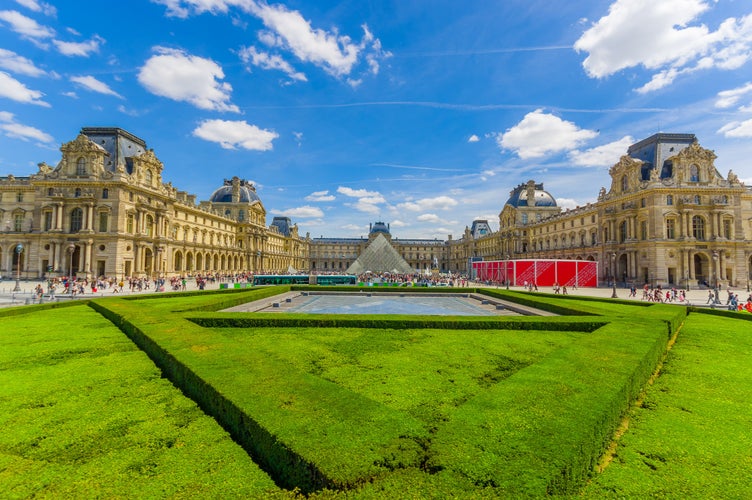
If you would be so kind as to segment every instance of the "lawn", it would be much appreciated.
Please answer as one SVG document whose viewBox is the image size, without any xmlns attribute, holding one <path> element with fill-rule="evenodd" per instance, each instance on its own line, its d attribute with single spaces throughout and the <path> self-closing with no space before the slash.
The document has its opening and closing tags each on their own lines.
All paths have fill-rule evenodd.
<svg viewBox="0 0 752 500">
<path fill-rule="evenodd" d="M 7 430 L 0 438 L 0 489 L 12 497 L 162 497 L 260 498 L 294 496 L 295 489 L 315 497 L 384 498 L 506 497 L 559 495 L 612 496 L 695 496 L 703 488 L 713 496 L 749 497 L 745 482 L 752 468 L 744 447 L 749 411 L 750 342 L 739 338 L 751 323 L 687 312 L 683 307 L 493 291 L 494 295 L 558 312 L 565 317 L 497 319 L 290 315 L 229 314 L 212 311 L 287 290 L 289 286 L 270 289 L 103 299 L 68 308 L 31 307 L 0 312 L 0 424 Z M 601 475 L 594 471 L 626 415 L 630 428 L 618 442 L 614 459 Z M 632 405 L 667 352 L 668 339 L 681 327 L 676 343 L 639 407 Z"/>
</svg>

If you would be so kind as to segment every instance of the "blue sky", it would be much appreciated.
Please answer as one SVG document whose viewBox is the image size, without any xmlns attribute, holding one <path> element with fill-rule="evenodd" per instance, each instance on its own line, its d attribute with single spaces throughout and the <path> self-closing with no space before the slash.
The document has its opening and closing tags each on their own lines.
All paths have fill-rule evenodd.
<svg viewBox="0 0 752 500">
<path fill-rule="evenodd" d="M 33 174 L 39 161 L 58 164 L 60 144 L 72 140 L 83 126 L 120 127 L 144 139 L 165 165 L 164 180 L 205 200 L 226 179 L 235 175 L 254 182 L 269 217 L 287 215 L 313 237 L 362 236 L 377 219 L 390 223 L 394 237 L 459 238 L 475 218 L 488 219 L 494 229 L 510 190 L 531 178 L 543 184 L 565 209 L 594 201 L 601 186 L 610 186 L 608 170 L 632 143 L 658 132 L 695 133 L 704 147 L 716 150 L 718 170 L 725 176 L 730 169 L 752 185 L 752 6 L 747 0 L 487 1 L 426 0 L 360 1 L 299 0 L 276 3 L 247 0 L 181 0 L 77 1 L 0 0 L 0 176 Z"/>
</svg>

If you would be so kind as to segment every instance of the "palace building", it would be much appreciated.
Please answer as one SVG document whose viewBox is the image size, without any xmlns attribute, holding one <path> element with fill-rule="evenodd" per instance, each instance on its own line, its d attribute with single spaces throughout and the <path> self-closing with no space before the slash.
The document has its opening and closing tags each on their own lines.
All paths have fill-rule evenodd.
<svg viewBox="0 0 752 500">
<path fill-rule="evenodd" d="M 84 128 L 76 139 L 61 146 L 62 160 L 54 167 L 41 163 L 38 172 L 28 177 L 0 177 L 0 274 L 28 278 L 73 274 L 80 277 L 107 276 L 152 277 L 162 275 L 311 272 L 315 274 L 340 273 L 359 268 L 358 259 L 373 244 L 366 262 L 378 262 L 379 252 L 390 254 L 389 265 L 422 273 L 432 271 L 470 274 L 473 260 L 568 259 L 597 261 L 600 282 L 648 283 L 675 286 L 715 285 L 748 286 L 752 264 L 752 192 L 730 170 L 724 179 L 715 166 L 716 154 L 701 147 L 693 134 L 656 134 L 631 146 L 609 172 L 610 186 L 601 188 L 594 203 L 564 211 L 541 183 L 530 180 L 513 188 L 499 215 L 499 231 L 493 231 L 487 220 L 475 220 L 458 239 L 405 239 L 392 236 L 389 223 L 371 223 L 367 238 L 304 238 L 288 217 L 277 217 L 267 226 L 266 211 L 252 184 L 237 177 L 224 181 L 205 202 L 162 181 L 163 165 L 141 139 L 119 128 Z M 385 241 L 395 250 L 386 252 Z"/>
<path fill-rule="evenodd" d="M 41 162 L 38 172 L 28 177 L 0 177 L 0 220 L 4 227 L 0 234 L 0 274 L 29 278 L 71 275 L 80 277 L 123 276 L 149 277 L 200 274 L 234 274 L 244 272 L 287 272 L 290 268 L 307 269 L 309 241 L 299 235 L 297 227 L 284 218 L 266 226 L 266 212 L 252 184 L 237 178 L 225 181 L 207 201 L 196 202 L 196 197 L 162 181 L 163 165 L 142 139 L 118 128 L 84 128 L 75 140 L 61 145 L 62 159 L 55 168 Z"/>
</svg>

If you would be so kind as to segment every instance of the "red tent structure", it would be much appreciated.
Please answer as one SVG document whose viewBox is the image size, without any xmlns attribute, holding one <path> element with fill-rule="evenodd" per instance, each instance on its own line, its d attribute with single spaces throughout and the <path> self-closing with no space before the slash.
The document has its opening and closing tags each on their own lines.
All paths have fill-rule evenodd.
<svg viewBox="0 0 752 500">
<path fill-rule="evenodd" d="M 523 286 L 529 284 L 534 284 L 538 286 L 552 286 L 556 284 L 562 286 L 597 287 L 598 281 L 598 263 L 594 261 L 542 259 L 523 260 L 479 261 L 472 263 L 476 281 L 484 281 L 501 284 L 506 284 L 508 279 L 510 286 Z"/>
</svg>

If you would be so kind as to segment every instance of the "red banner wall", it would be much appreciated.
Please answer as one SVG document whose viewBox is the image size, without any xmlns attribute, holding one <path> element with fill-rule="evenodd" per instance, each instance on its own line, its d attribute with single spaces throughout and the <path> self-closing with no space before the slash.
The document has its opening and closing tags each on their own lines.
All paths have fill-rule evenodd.
<svg viewBox="0 0 752 500">
<path fill-rule="evenodd" d="M 596 287 L 598 282 L 598 263 L 593 261 L 538 259 L 530 260 L 488 261 L 473 262 L 476 280 L 501 284 L 505 284 L 507 277 L 511 286 L 523 286 L 530 283 L 540 286 L 552 286 L 556 284 L 563 286 Z"/>
</svg>

